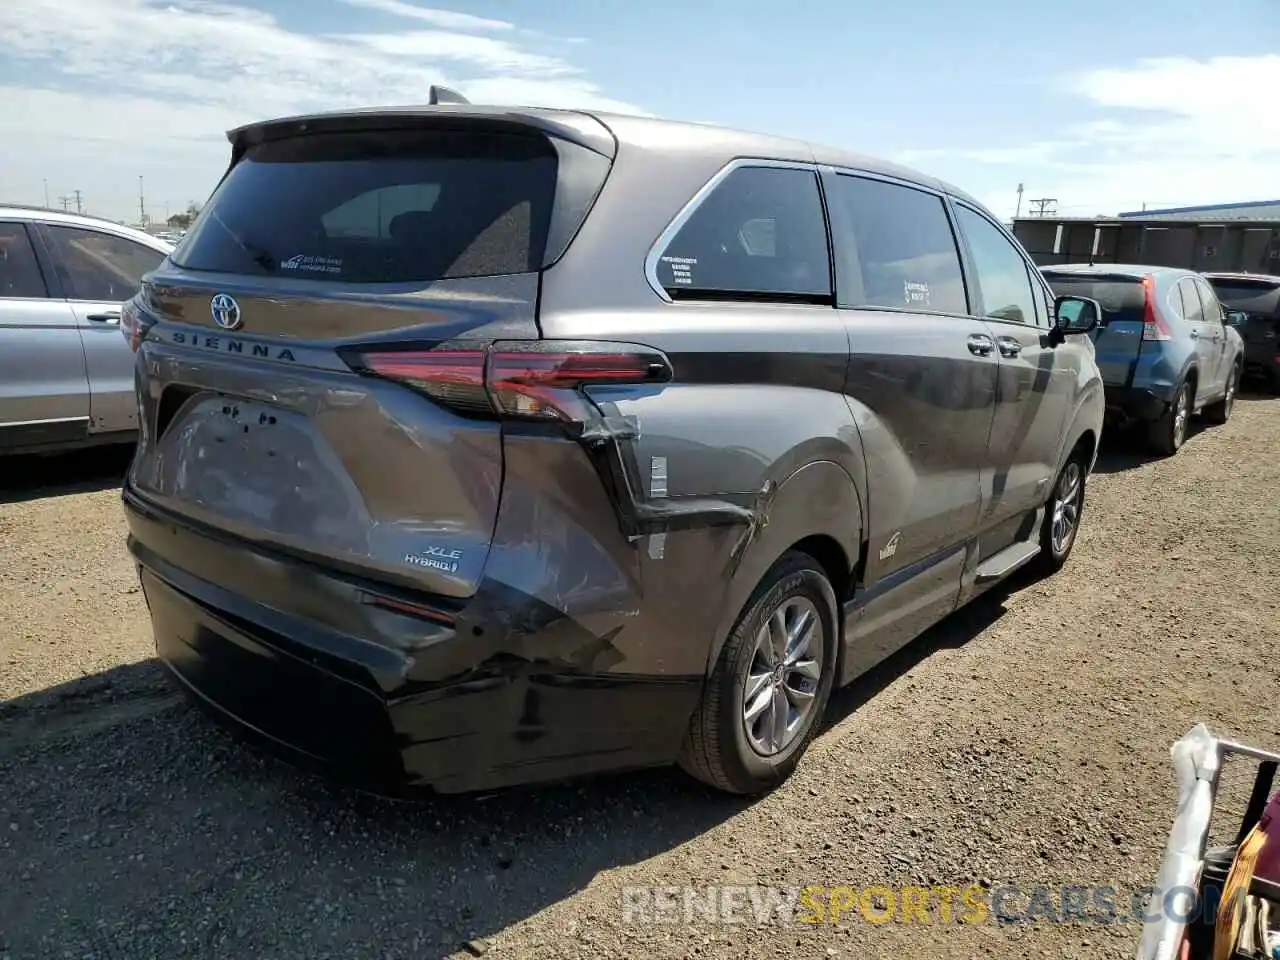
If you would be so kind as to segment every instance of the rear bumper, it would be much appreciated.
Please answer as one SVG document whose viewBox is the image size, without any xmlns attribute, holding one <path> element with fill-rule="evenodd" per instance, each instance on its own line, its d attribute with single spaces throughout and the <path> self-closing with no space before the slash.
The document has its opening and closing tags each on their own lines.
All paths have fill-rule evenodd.
<svg viewBox="0 0 1280 960">
<path fill-rule="evenodd" d="M 1158 419 L 1167 410 L 1170 401 L 1152 390 L 1138 387 L 1125 387 L 1108 385 L 1104 387 L 1107 420 L 1120 423 L 1132 421 L 1152 422 Z"/>
<path fill-rule="evenodd" d="M 130 530 L 129 544 L 151 614 L 158 657 L 196 701 L 218 719 L 294 763 L 397 796 L 423 787 L 446 793 L 480 790 L 672 762 L 701 692 L 702 677 L 647 676 L 600 670 L 536 657 L 548 630 L 563 651 L 568 627 L 513 609 L 509 591 L 485 590 L 447 626 L 379 610 L 376 616 L 396 618 L 408 629 L 400 644 L 334 631 L 313 621 L 284 613 L 217 584 L 209 574 L 221 565 L 276 567 L 280 576 L 304 583 L 320 604 L 348 588 L 335 576 L 275 557 L 264 558 L 248 545 L 229 543 L 146 505 L 126 488 L 124 503 Z M 462 624 L 506 624 L 510 634 L 499 643 Z M 528 658 L 510 655 L 513 647 L 530 651 Z M 497 651 L 477 660 L 477 647 Z"/>
</svg>

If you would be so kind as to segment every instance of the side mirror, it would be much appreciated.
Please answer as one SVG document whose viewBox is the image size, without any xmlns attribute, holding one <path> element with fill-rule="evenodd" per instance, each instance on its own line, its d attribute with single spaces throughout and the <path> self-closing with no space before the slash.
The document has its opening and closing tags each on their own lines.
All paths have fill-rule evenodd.
<svg viewBox="0 0 1280 960">
<path fill-rule="evenodd" d="M 1224 321 L 1226 325 L 1238 327 L 1246 325 L 1247 320 L 1247 314 L 1241 311 L 1226 311 Z"/>
<path fill-rule="evenodd" d="M 1054 302 L 1054 321 L 1050 339 L 1054 344 L 1063 343 L 1068 335 L 1086 334 L 1097 328 L 1101 315 L 1101 307 L 1095 299 L 1075 296 L 1058 296 Z"/>
</svg>

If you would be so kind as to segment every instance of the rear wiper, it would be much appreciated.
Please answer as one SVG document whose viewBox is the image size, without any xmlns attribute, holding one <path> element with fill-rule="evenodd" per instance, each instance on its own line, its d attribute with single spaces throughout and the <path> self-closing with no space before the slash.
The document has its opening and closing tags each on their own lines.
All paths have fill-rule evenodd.
<svg viewBox="0 0 1280 960">
<path fill-rule="evenodd" d="M 253 262 L 267 272 L 273 272 L 275 268 L 275 261 L 271 254 L 263 247 L 247 240 L 227 225 L 215 211 L 210 209 L 209 214 L 237 244 L 251 257 Z"/>
</svg>

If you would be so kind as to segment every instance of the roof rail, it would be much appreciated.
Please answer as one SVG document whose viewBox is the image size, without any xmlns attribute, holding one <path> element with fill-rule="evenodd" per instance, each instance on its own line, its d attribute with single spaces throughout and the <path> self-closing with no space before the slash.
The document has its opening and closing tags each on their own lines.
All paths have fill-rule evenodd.
<svg viewBox="0 0 1280 960">
<path fill-rule="evenodd" d="M 432 84 L 429 89 L 429 105 L 435 105 L 446 104 L 469 105 L 470 101 L 460 93 L 450 88 Z"/>
</svg>

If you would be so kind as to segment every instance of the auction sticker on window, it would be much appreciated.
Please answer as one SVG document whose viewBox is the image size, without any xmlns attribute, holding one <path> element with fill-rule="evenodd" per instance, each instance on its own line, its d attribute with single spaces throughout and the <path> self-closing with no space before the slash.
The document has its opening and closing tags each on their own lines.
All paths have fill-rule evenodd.
<svg viewBox="0 0 1280 960">
<path fill-rule="evenodd" d="M 672 282 L 679 285 L 693 285 L 692 270 L 697 264 L 697 258 L 662 256 L 661 261 L 669 266 L 672 272 L 673 278 Z"/>
<path fill-rule="evenodd" d="M 342 272 L 343 261 L 339 258 L 299 254 L 293 256 L 282 262 L 280 266 L 281 270 L 321 273 L 338 274 Z"/>
</svg>

